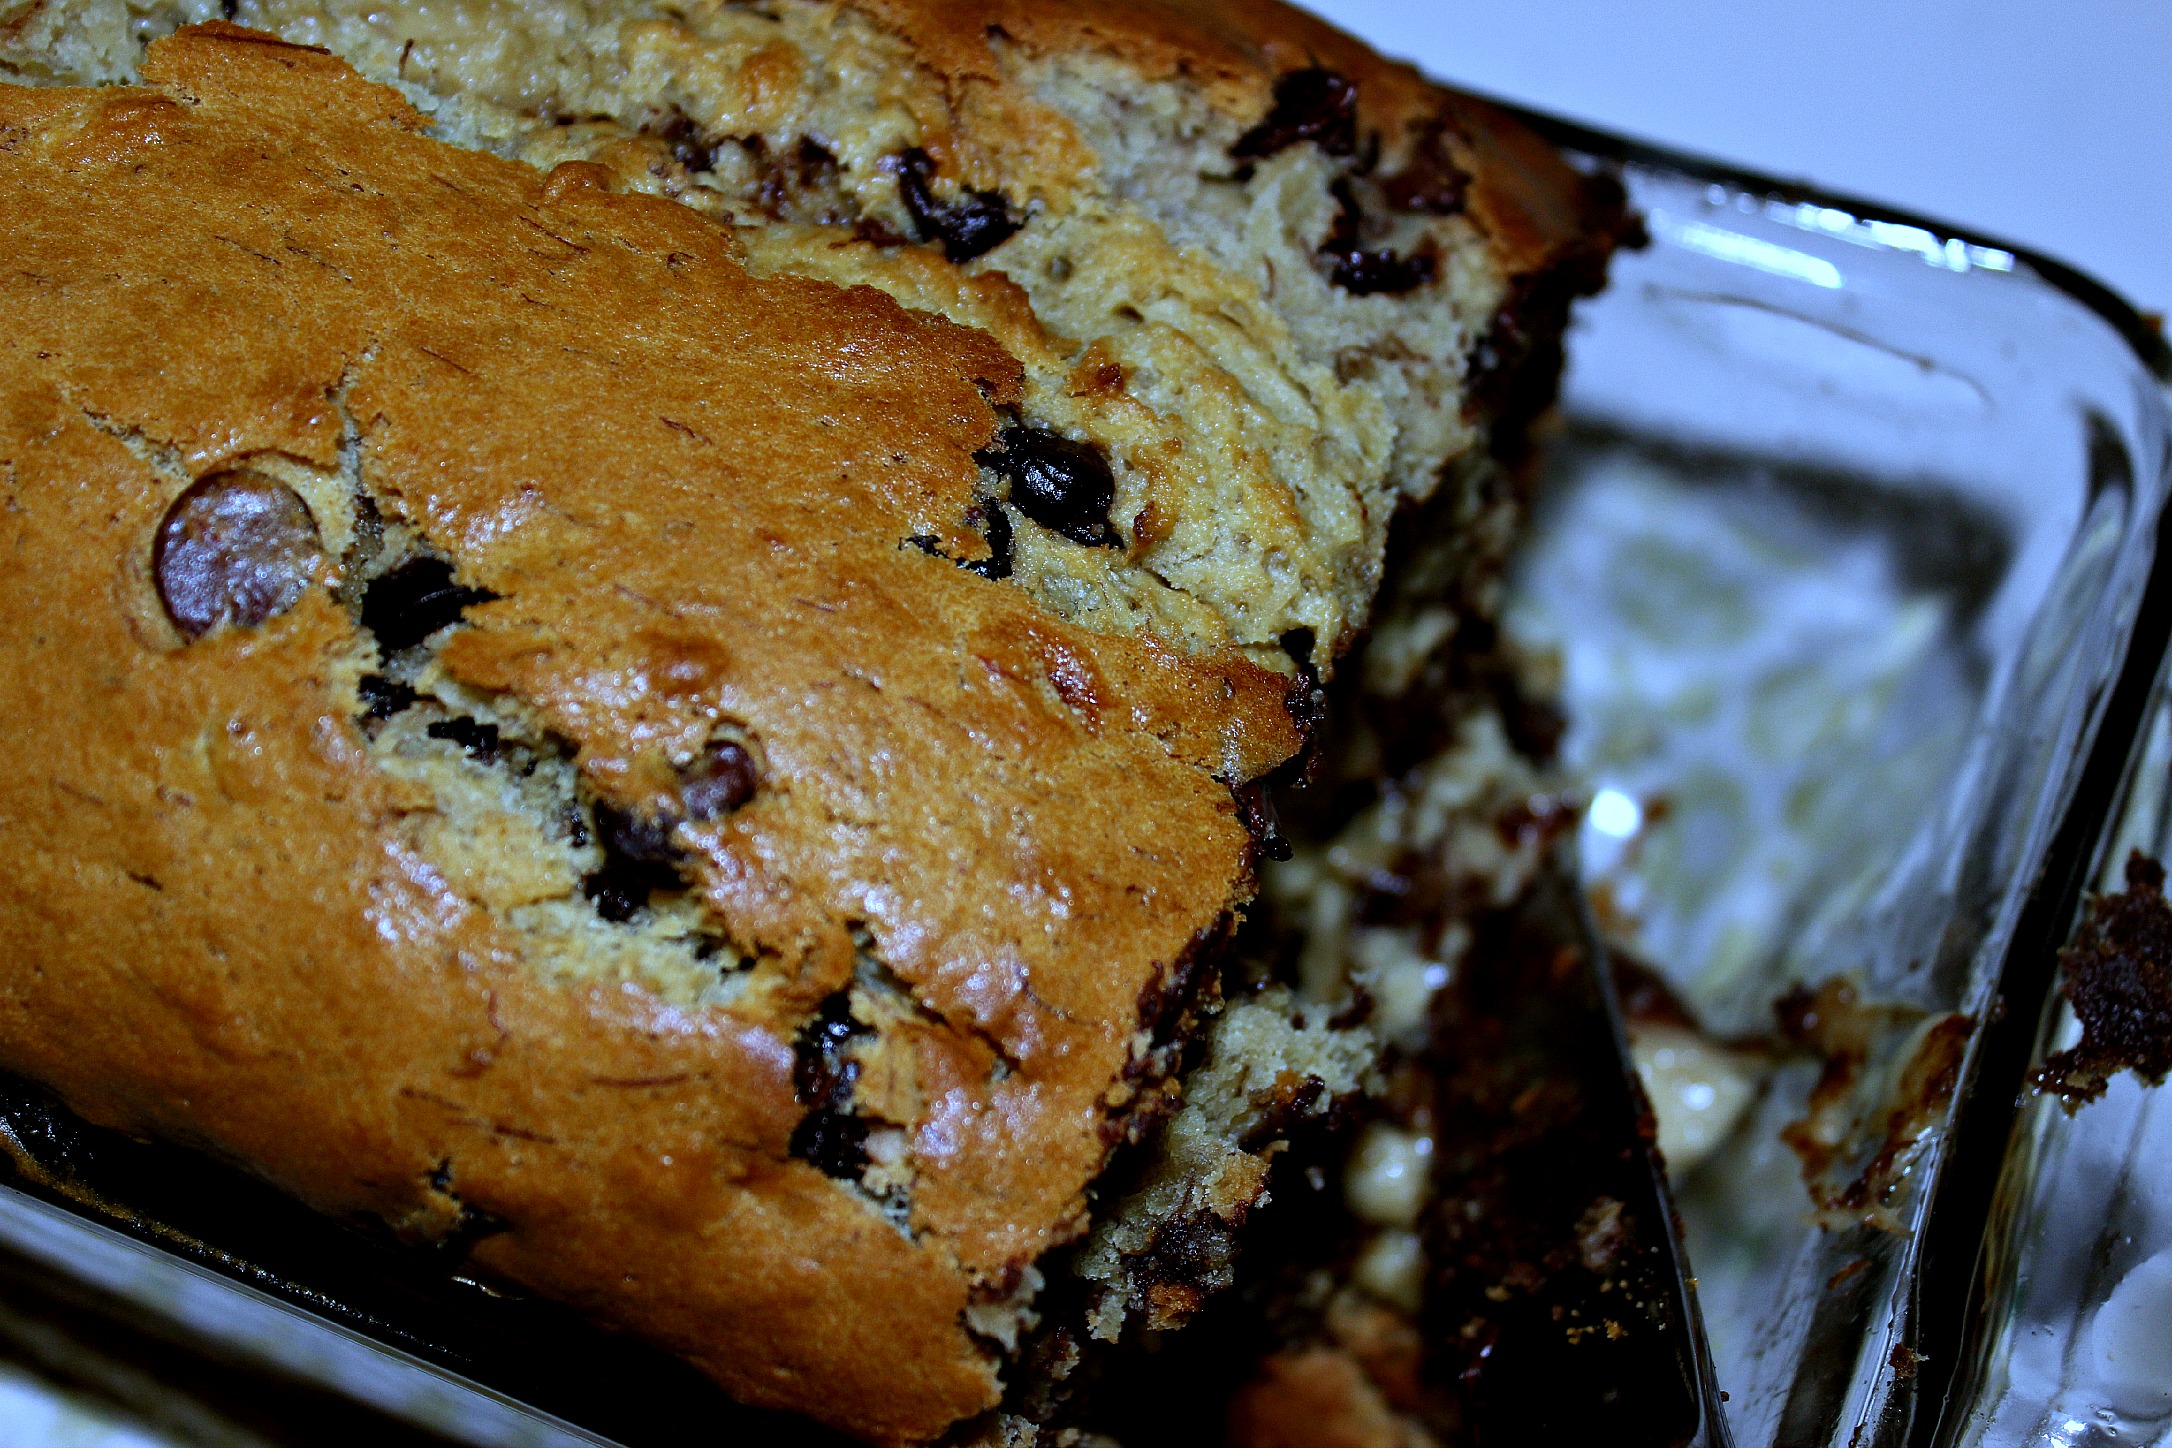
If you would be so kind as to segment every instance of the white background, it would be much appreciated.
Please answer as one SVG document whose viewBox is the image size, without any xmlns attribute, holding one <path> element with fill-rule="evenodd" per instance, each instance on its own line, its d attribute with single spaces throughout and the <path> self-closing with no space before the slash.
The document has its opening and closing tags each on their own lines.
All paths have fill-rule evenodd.
<svg viewBox="0 0 2172 1448">
<path fill-rule="evenodd" d="M 2055 256 L 2110 284 L 2144 309 L 2172 310 L 2172 0 L 1506 0 L 1306 0 L 1310 7 L 1442 79 L 1598 126 L 1942 218 Z"/>
</svg>

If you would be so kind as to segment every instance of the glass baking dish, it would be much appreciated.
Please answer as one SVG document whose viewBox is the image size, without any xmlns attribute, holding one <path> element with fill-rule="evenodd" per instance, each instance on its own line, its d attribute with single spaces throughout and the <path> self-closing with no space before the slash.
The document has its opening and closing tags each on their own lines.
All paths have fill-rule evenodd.
<svg viewBox="0 0 2172 1448">
<path fill-rule="evenodd" d="M 2168 480 L 2164 345 L 2124 303 L 2060 266 L 1944 227 L 1531 117 L 1590 165 L 1618 169 L 1652 236 L 1579 313 L 1533 534 L 1513 582 L 1512 633 L 1556 657 L 1568 716 L 1563 763 L 1598 800 L 1580 832 L 1588 879 L 1615 942 L 1649 965 L 1756 1069 L 1752 1104 L 1718 1152 L 1676 1184 L 1736 1444 L 1876 1447 L 1926 1433 L 1957 1367 L 1967 1296 L 2027 1049 L 2046 985 L 2041 963 L 2068 922 L 2164 640 L 2163 607 L 2139 628 Z M 314 1384 L 450 1440 L 487 1444 L 679 1443 L 689 1424 L 734 1443 L 832 1441 L 818 1429 L 737 1408 L 679 1364 L 377 1238 L 320 1220 L 221 1166 L 85 1127 L 27 1085 L 0 1082 L 0 1129 L 15 1171 L 0 1192 L 0 1245 L 15 1258 L 72 1274 L 112 1313 L 157 1323 L 237 1371 Z M 1832 1182 L 1889 1141 L 1886 1081 L 1937 1038 L 1955 1049 L 1945 1093 L 1918 1105 L 1869 1196 L 1817 1214 L 1779 1129 L 1802 1114 L 1820 1065 L 1776 1048 L 1774 1007 L 1791 988 L 1846 977 L 1879 1024 L 1832 1136 Z"/>
<path fill-rule="evenodd" d="M 1708 1030 L 1745 1048 L 1755 1087 L 1738 1128 L 1676 1188 L 1734 1440 L 1741 1445 L 1896 1445 L 1929 1441 L 1966 1342 L 1964 1306 L 2047 978 L 2043 963 L 2065 930 L 2159 657 L 2169 616 L 2157 530 L 2172 462 L 2165 344 L 2127 306 L 2057 265 L 1937 225 L 1555 127 L 1565 143 L 1620 165 L 1654 244 L 1618 261 L 1608 293 L 1581 313 L 1539 514 L 1516 580 L 1511 630 L 1556 652 L 1566 715 L 1565 761 L 1598 803 L 1580 831 L 1588 889 L 1617 944 L 1661 976 Z M 1781 1028 L 1823 1011 L 1822 1057 Z M 1790 1124 L 1799 1144 L 1821 1155 L 1813 1202 Z M 1861 1039 L 1844 1048 L 1829 1029 L 1849 1015 Z"/>
<path fill-rule="evenodd" d="M 2110 1078 L 2102 1095 L 2069 1112 L 2055 1093 L 2030 1094 L 2021 1105 L 1979 1261 L 1961 1380 L 1940 1426 L 1937 1448 L 2101 1448 L 2172 1443 L 2172 1081 L 2153 1084 L 2127 1071 Z M 2134 852 L 2161 863 L 2172 854 L 2172 655 L 2153 684 L 2141 731 L 2131 749 L 2118 807 L 2106 822 L 2092 857 L 2091 888 L 2106 895 L 2128 889 L 2127 866 Z M 2081 1030 L 2074 1011 L 2062 995 L 2046 994 L 2041 1012 L 2017 1013 L 2033 1035 L 2032 1067 L 2075 1045 Z M 2047 977 L 2054 963 L 2047 954 L 2036 962 Z"/>
</svg>

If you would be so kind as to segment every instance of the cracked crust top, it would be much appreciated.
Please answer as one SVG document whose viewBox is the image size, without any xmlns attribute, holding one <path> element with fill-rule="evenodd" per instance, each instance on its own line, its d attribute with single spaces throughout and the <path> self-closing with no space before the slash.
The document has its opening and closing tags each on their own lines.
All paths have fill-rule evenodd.
<svg viewBox="0 0 2172 1448">
<path fill-rule="evenodd" d="M 1116 1146 L 1161 1110 L 1213 949 L 1251 894 L 1254 842 L 1234 795 L 1300 747 L 1275 621 L 1116 627 L 1057 567 L 1150 551 L 1144 458 L 1218 457 L 1190 434 L 1136 444 L 1100 416 L 1148 366 L 1057 346 L 1021 285 L 918 248 L 789 225 L 735 230 L 661 195 L 648 135 L 542 169 L 432 138 L 451 123 L 323 50 L 215 21 L 153 44 L 129 87 L 0 89 L 0 191 L 11 255 L 0 285 L 0 535 L 19 562 L 0 576 L 0 738 L 23 766 L 0 778 L 0 820 L 18 860 L 0 890 L 0 1057 L 97 1120 L 201 1144 L 336 1212 L 376 1214 L 416 1237 L 469 1237 L 483 1266 L 666 1344 L 750 1402 L 805 1411 L 874 1441 L 920 1441 L 994 1405 L 1037 1257 L 1085 1230 L 1089 1188 Z M 958 213 L 984 184 L 1022 199 L 1061 195 L 1093 157 L 1020 78 L 1015 56 L 1114 55 L 1143 76 L 1191 83 L 1239 129 L 1271 124 L 1279 77 L 1325 66 L 1358 82 L 1358 119 L 1399 175 L 1442 124 L 1483 246 L 1482 316 L 1521 281 L 1606 249 L 1584 184 L 1527 133 L 1279 5 L 856 0 L 948 93 L 915 132 L 948 188 L 904 203 Z M 1351 543 L 1330 622 L 1355 628 L 1377 564 Z M 1250 397 L 1209 369 L 1239 443 L 1267 426 Z M 1292 432 L 1323 452 L 1341 426 L 1332 410 Z M 1212 535 L 1205 492 L 1175 510 Z"/>
</svg>

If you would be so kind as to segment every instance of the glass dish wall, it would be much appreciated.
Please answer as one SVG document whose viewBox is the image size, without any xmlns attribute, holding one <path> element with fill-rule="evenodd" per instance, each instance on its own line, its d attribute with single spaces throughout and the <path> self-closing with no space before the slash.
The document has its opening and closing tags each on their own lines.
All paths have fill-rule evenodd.
<svg viewBox="0 0 2172 1448">
<path fill-rule="evenodd" d="M 2167 470 L 2167 396 L 2132 315 L 2015 253 L 1819 199 L 1631 155 L 1625 176 L 1653 245 L 1619 260 L 1609 291 L 1581 313 L 1538 525 L 1515 583 L 1514 632 L 1556 653 L 1568 717 L 1564 761 L 1599 800 L 1581 832 L 1587 877 L 1611 934 L 1668 982 L 1708 1029 L 1737 1041 L 1753 1097 L 1726 1142 L 1676 1184 L 1735 1440 L 1741 1445 L 1899 1445 L 1927 1424 L 1949 1374 L 1959 1293 L 1925 1272 L 1971 1249 L 1985 1206 L 1972 1172 L 1948 1170 L 1970 1114 L 2011 1100 L 2016 1064 L 1986 1043 L 2001 984 L 2039 886 L 2072 876 L 2073 807 L 2151 575 Z M 1822 1063 L 1783 1048 L 1778 1009 L 1792 990 L 1840 979 L 1853 989 L 1866 1060 L 1836 1084 L 1810 1135 L 1829 1150 L 1815 1204 L 1781 1129 L 1804 1116 Z"/>
</svg>

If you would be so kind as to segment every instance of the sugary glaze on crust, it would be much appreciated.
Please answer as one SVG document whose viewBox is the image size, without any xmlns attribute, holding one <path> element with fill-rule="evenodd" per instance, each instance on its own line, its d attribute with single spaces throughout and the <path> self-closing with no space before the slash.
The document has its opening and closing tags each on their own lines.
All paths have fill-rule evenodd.
<svg viewBox="0 0 2172 1448">
<path fill-rule="evenodd" d="M 1249 842 L 1228 790 L 1294 751 L 1285 680 L 1231 655 L 1181 656 L 1148 640 L 1090 634 L 906 540 L 929 535 L 966 557 L 972 460 L 1017 389 L 1018 365 L 987 338 L 860 290 L 744 273 L 726 233 L 676 205 L 612 192 L 579 163 L 548 174 L 425 139 L 405 102 L 321 54 L 215 25 L 154 46 L 141 89 L 0 91 L 0 183 L 10 220 L 1 515 L 16 564 L 1 583 L 0 734 L 24 767 L 0 787 L 0 817 L 21 858 L 0 905 L 0 1049 L 94 1119 L 197 1141 L 332 1209 L 445 1228 L 466 1208 L 505 1224 L 475 1247 L 483 1264 L 666 1342 L 750 1401 L 802 1408 L 874 1439 L 918 1439 L 995 1401 L 994 1359 L 960 1317 L 1078 1225 L 1168 976 L 1249 892 Z M 352 701 L 369 645 L 323 587 L 262 627 L 217 629 L 184 647 L 146 576 L 158 521 L 188 480 L 263 458 L 357 470 L 368 492 L 456 561 L 462 583 L 496 592 L 439 651 L 453 680 L 519 702 L 570 748 L 597 799 L 638 810 L 673 788 L 675 765 L 726 721 L 760 742 L 764 788 L 743 811 L 681 831 L 708 908 L 753 972 L 734 1005 L 686 1011 L 637 988 L 542 986 L 493 914 L 457 893 L 412 842 L 422 799 L 371 764 Z M 902 1232 L 814 1168 L 791 1158 L 794 1032 L 854 975 L 855 933 L 925 1008 L 884 1044 L 914 1085 L 912 1223 Z"/>
</svg>

